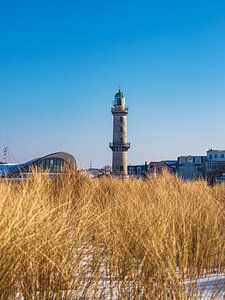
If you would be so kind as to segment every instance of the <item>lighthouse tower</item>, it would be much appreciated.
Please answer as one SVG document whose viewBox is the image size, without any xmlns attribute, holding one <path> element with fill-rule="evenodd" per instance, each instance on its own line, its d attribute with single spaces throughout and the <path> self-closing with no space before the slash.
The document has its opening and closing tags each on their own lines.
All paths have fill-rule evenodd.
<svg viewBox="0 0 225 300">
<path fill-rule="evenodd" d="M 123 178 L 128 178 L 128 167 L 127 169 L 128 161 L 128 150 L 130 147 L 130 143 L 127 143 L 127 119 L 128 109 L 125 102 L 125 97 L 120 90 L 115 94 L 115 98 L 113 102 L 113 106 L 111 110 L 113 117 L 113 142 L 109 145 L 112 150 L 113 154 L 112 159 L 112 168 L 113 174 L 119 176 Z"/>
</svg>

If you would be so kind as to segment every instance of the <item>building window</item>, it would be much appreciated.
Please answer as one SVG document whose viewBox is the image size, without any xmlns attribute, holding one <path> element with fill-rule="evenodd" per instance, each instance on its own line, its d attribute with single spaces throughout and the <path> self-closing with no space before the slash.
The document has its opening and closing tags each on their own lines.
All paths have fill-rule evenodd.
<svg viewBox="0 0 225 300">
<path fill-rule="evenodd" d="M 187 160 L 188 165 L 189 164 L 193 163 L 193 158 L 192 157 L 188 157 Z"/>
<path fill-rule="evenodd" d="M 120 132 L 124 131 L 123 130 L 123 127 L 120 127 Z"/>
<path fill-rule="evenodd" d="M 195 160 L 196 165 L 197 164 L 201 164 L 201 158 L 200 157 L 196 157 Z"/>
<path fill-rule="evenodd" d="M 119 107 L 122 103 L 122 102 L 120 98 L 117 98 L 117 105 L 119 105 Z"/>
<path fill-rule="evenodd" d="M 120 117 L 120 122 L 124 121 L 123 120 L 123 117 Z"/>
<path fill-rule="evenodd" d="M 219 156 L 216 154 L 215 153 L 214 158 L 217 158 Z"/>
<path fill-rule="evenodd" d="M 222 152 L 221 157 L 222 158 L 224 158 L 224 154 Z"/>
<path fill-rule="evenodd" d="M 212 157 L 212 154 L 209 154 L 209 158 L 211 161 Z"/>
<path fill-rule="evenodd" d="M 179 164 L 185 164 L 185 158 L 181 157 L 183 158 L 179 158 Z"/>
<path fill-rule="evenodd" d="M 123 138 L 121 136 L 120 141 L 121 145 L 123 142 Z"/>
</svg>

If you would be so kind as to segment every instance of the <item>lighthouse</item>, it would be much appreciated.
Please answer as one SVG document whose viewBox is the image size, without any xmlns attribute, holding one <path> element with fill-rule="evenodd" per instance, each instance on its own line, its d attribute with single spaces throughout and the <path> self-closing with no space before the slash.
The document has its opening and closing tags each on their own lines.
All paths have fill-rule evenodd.
<svg viewBox="0 0 225 300">
<path fill-rule="evenodd" d="M 127 121 L 128 109 L 126 106 L 126 102 L 124 94 L 119 90 L 116 94 L 113 102 L 113 106 L 111 110 L 113 117 L 113 142 L 109 145 L 113 153 L 112 156 L 112 170 L 113 174 L 122 178 L 128 178 L 128 150 L 130 147 L 130 143 L 127 143 Z"/>
</svg>

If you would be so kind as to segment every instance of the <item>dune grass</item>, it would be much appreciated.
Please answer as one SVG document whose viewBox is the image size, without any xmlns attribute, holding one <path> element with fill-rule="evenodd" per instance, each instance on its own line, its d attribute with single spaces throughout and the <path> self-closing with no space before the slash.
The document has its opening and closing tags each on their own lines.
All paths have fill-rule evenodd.
<svg viewBox="0 0 225 300">
<path fill-rule="evenodd" d="M 203 181 L 185 183 L 168 174 L 144 181 L 131 179 L 126 181 L 108 178 L 98 180 L 81 173 L 74 171 L 65 173 L 55 179 L 34 173 L 29 180 L 18 184 L 0 181 L 0 299 L 78 299 L 197 299 L 195 284 L 187 289 L 185 283 L 188 279 L 194 283 L 201 277 L 210 274 L 224 274 L 225 268 L 225 186 L 210 187 Z"/>
</svg>

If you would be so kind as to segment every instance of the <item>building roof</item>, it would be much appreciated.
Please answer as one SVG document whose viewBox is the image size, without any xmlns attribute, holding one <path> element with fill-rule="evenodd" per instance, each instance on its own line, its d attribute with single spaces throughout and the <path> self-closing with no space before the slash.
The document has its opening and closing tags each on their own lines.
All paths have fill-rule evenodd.
<svg viewBox="0 0 225 300">
<path fill-rule="evenodd" d="M 119 98 L 123 98 L 124 96 L 125 95 L 121 92 L 120 88 L 119 90 L 115 95 L 115 99 Z"/>
<path fill-rule="evenodd" d="M 75 165 L 76 167 L 76 161 L 74 157 L 70 154 L 65 152 L 56 152 L 42 157 L 36 158 L 27 162 L 20 164 L 14 163 L 10 163 L 0 164 L 0 176 L 4 176 L 12 174 L 20 171 L 32 164 L 37 162 L 40 160 L 51 158 L 58 158 L 63 160 L 68 165 Z"/>
<path fill-rule="evenodd" d="M 177 160 L 163 160 L 162 162 L 170 166 L 176 165 L 177 164 Z"/>
<path fill-rule="evenodd" d="M 202 155 L 182 155 L 184 156 L 179 156 L 178 159 L 181 158 L 189 158 L 187 157 L 196 158 L 194 157 L 200 158 L 198 157 L 202 158 L 206 158 L 208 156 Z"/>
<path fill-rule="evenodd" d="M 221 152 L 225 152 L 225 150 L 218 150 L 210 149 L 206 152 L 208 153 L 209 152 L 219 152 L 217 153 Z"/>
<path fill-rule="evenodd" d="M 134 165 L 129 164 L 128 167 L 145 167 L 146 165 L 147 164 Z"/>
</svg>

